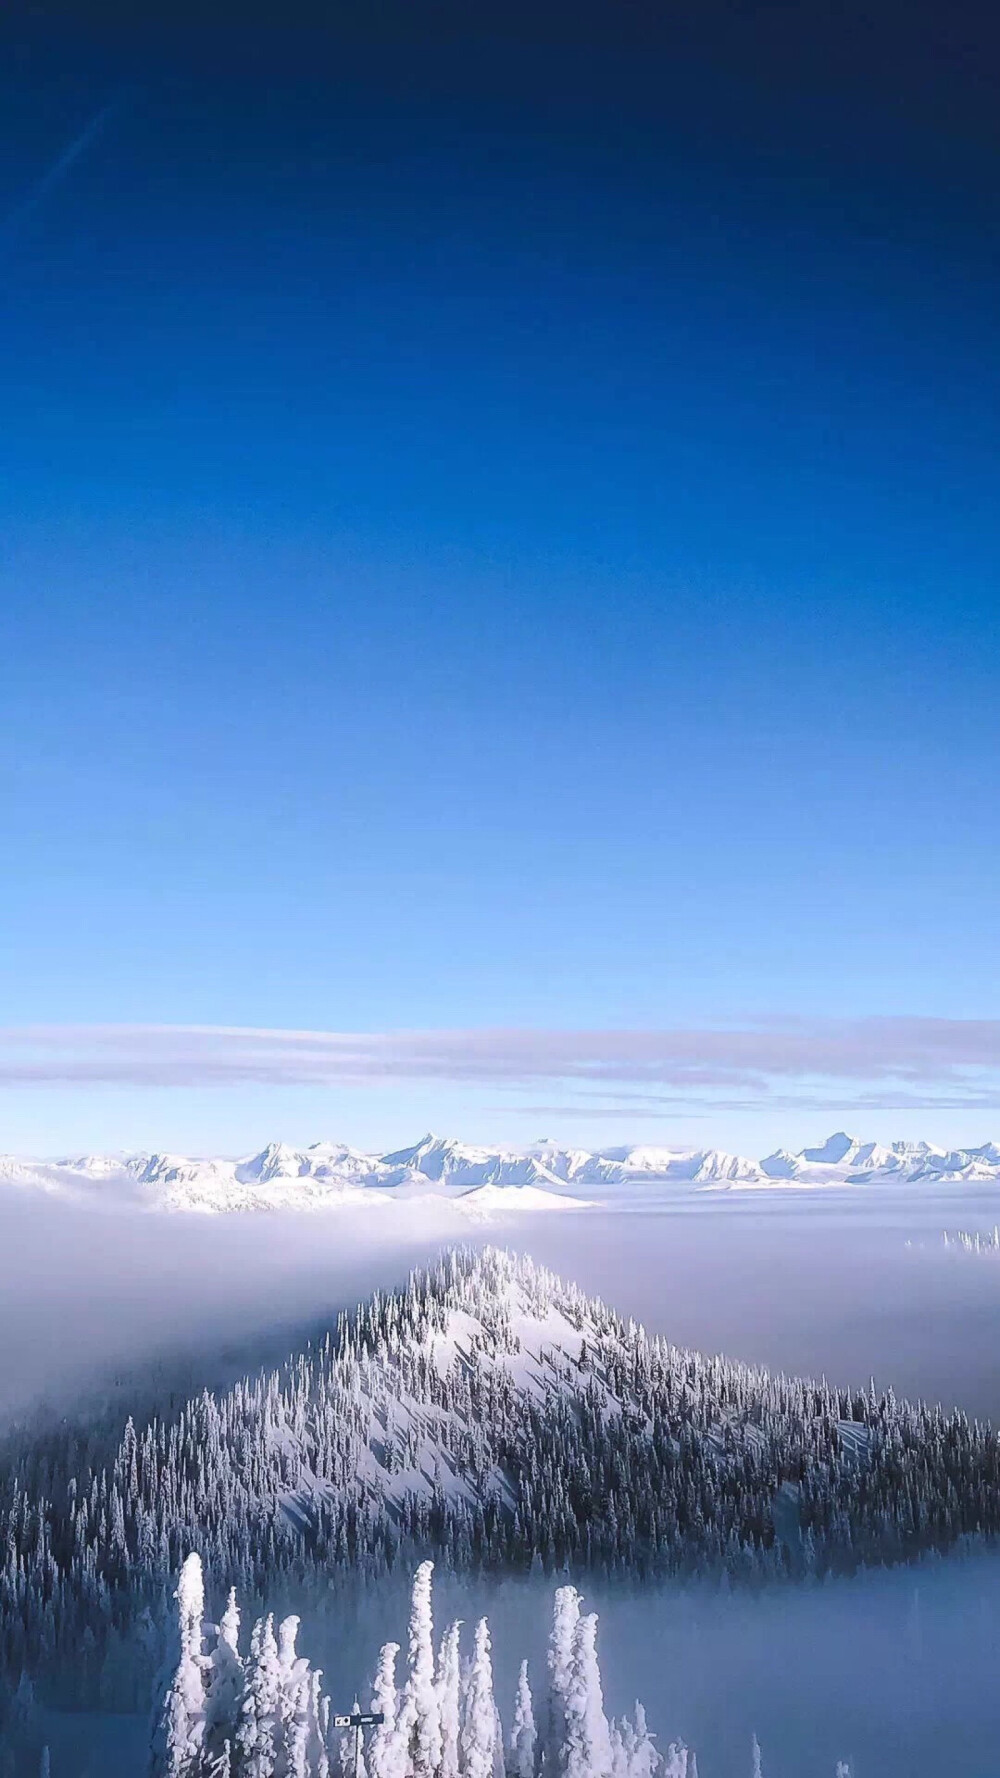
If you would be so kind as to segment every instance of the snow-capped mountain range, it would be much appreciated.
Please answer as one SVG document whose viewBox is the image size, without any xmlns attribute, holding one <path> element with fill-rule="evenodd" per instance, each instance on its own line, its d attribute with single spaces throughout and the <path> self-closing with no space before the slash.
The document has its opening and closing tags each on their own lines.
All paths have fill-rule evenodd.
<svg viewBox="0 0 1000 1778">
<path fill-rule="evenodd" d="M 304 1149 L 273 1142 L 258 1152 L 238 1159 L 150 1153 L 119 1156 L 95 1155 L 41 1161 L 0 1154 L 0 1187 L 21 1188 L 69 1199 L 127 1200 L 150 1209 L 212 1213 L 258 1210 L 315 1209 L 427 1198 L 447 1199 L 472 1216 L 496 1211 L 564 1209 L 620 1199 L 630 1186 L 641 1194 L 657 1186 L 709 1191 L 923 1183 L 1000 1182 L 1000 1143 L 948 1150 L 923 1142 L 895 1142 L 888 1147 L 837 1132 L 820 1145 L 793 1152 L 782 1147 L 760 1160 L 713 1149 L 688 1150 L 646 1145 L 609 1147 L 594 1151 L 569 1148 L 544 1140 L 523 1150 L 479 1147 L 431 1134 L 409 1148 L 370 1154 L 341 1143 L 319 1142 Z"/>
</svg>

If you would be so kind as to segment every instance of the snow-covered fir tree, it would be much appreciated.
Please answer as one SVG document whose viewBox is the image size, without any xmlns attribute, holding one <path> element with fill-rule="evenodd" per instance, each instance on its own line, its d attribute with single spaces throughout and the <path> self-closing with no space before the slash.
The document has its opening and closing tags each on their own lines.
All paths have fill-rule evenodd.
<svg viewBox="0 0 1000 1778">
<path fill-rule="evenodd" d="M 522 1661 L 519 1670 L 508 1752 L 508 1771 L 511 1778 L 534 1778 L 536 1767 L 536 1753 L 538 1741 L 527 1661 Z"/>
<path fill-rule="evenodd" d="M 454 1622 L 442 1638 L 439 1651 L 436 1682 L 442 1750 L 440 1764 L 441 1778 L 458 1778 L 461 1771 L 461 1690 L 460 1623 Z"/>
<path fill-rule="evenodd" d="M 398 1768 L 402 1763 L 400 1738 L 397 1732 L 396 1721 L 398 1704 L 396 1681 L 396 1663 L 399 1652 L 399 1643 L 389 1642 L 382 1646 L 371 1692 L 370 1712 L 382 1718 L 381 1723 L 375 1728 L 368 1755 L 368 1778 L 396 1778 Z M 456 1711 L 458 1702 L 457 1691 L 458 1676 L 456 1671 Z"/>
<path fill-rule="evenodd" d="M 619 1771 L 627 1778 L 653 1778 L 660 1764 L 653 1737 L 648 1727 L 644 1708 L 640 1701 L 636 1701 L 632 1718 L 626 1717 L 622 1720 L 619 1730 L 621 1752 Z"/>
<path fill-rule="evenodd" d="M 435 1682 L 431 1590 L 433 1563 L 427 1560 L 417 1569 L 413 1587 L 408 1643 L 408 1671 L 403 1690 L 399 1718 L 399 1731 L 405 1750 L 408 1771 L 416 1778 L 430 1778 L 440 1771 L 442 1748 L 439 1696 Z"/>
<path fill-rule="evenodd" d="M 205 1748 L 206 1712 L 206 1675 L 210 1665 L 203 1652 L 203 1627 L 205 1603 L 201 1560 L 193 1553 L 184 1561 L 176 1592 L 179 1653 L 176 1667 L 164 1701 L 157 1730 L 155 1769 L 166 1778 L 200 1778 Z"/>
<path fill-rule="evenodd" d="M 696 1767 L 691 1752 L 682 1741 L 674 1741 L 667 1747 L 662 1770 L 663 1778 L 697 1778 Z"/>
<path fill-rule="evenodd" d="M 569 1682 L 565 1697 L 565 1738 L 561 1765 L 565 1778 L 611 1778 L 612 1754 L 609 1726 L 604 1711 L 603 1697 L 596 1645 L 597 1614 L 589 1613 L 578 1616 L 574 1631 Z"/>
<path fill-rule="evenodd" d="M 497 1713 L 493 1687 L 493 1677 L 488 1623 L 484 1617 L 476 1626 L 473 1652 L 464 1689 L 460 1739 L 461 1768 L 468 1778 L 493 1778 L 497 1759 Z"/>
<path fill-rule="evenodd" d="M 580 1615 L 580 1595 L 575 1587 L 565 1586 L 556 1590 L 552 1625 L 547 1649 L 548 1701 L 546 1716 L 546 1764 L 551 1769 L 556 1768 L 563 1755 L 567 1742 L 568 1699 L 573 1676 L 573 1662 L 576 1633 Z"/>
</svg>

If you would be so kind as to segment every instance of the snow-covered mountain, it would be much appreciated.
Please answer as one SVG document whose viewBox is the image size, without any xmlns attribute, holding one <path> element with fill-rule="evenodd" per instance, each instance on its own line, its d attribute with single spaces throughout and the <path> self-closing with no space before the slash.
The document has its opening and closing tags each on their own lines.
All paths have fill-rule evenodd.
<svg viewBox="0 0 1000 1778">
<path fill-rule="evenodd" d="M 366 1154 L 346 1144 L 322 1141 L 302 1150 L 274 1141 L 259 1152 L 237 1158 L 184 1156 L 168 1153 L 142 1153 L 133 1155 L 65 1157 L 50 1161 L 0 1155 L 0 1186 L 16 1186 L 72 1200 L 124 1201 L 150 1209 L 212 1213 L 386 1206 L 401 1199 L 430 1198 L 451 1200 L 460 1211 L 476 1216 L 500 1209 L 539 1210 L 581 1207 L 581 1201 L 568 1191 L 566 1183 L 529 1154 L 476 1148 L 430 1134 L 412 1148 L 384 1154 Z"/>
<path fill-rule="evenodd" d="M 323 1141 L 304 1149 L 273 1141 L 260 1151 L 236 1159 L 151 1153 L 122 1156 L 90 1155 L 45 1161 L 0 1154 L 0 1187 L 18 1187 L 69 1199 L 123 1200 L 151 1209 L 212 1213 L 386 1205 L 402 1199 L 445 1198 L 473 1216 L 503 1209 L 540 1210 L 619 1200 L 629 1187 L 642 1196 L 655 1186 L 707 1191 L 899 1184 L 1000 1182 L 1000 1143 L 946 1150 L 924 1142 L 894 1142 L 889 1147 L 840 1132 L 818 1145 L 795 1152 L 782 1147 L 760 1160 L 715 1149 L 677 1149 L 650 1145 L 612 1146 L 592 1151 L 541 1141 L 523 1150 L 477 1146 L 430 1134 L 408 1148 L 368 1154 L 347 1144 Z"/>
<path fill-rule="evenodd" d="M 132 1684 L 148 1649 L 141 1612 L 167 1597 L 183 1556 L 196 1550 L 218 1595 L 234 1584 L 258 1594 L 293 1586 L 297 1597 L 327 1600 L 337 1575 L 383 1576 L 431 1555 L 454 1573 L 547 1571 L 652 1578 L 706 1572 L 756 1584 L 905 1561 L 969 1538 L 1000 1536 L 1000 1447 L 988 1426 L 876 1392 L 799 1381 L 676 1348 L 523 1257 L 490 1248 L 457 1250 L 291 1347 L 281 1365 L 253 1370 L 227 1390 L 148 1409 L 127 1424 L 117 1402 L 81 1434 L 73 1420 L 11 1435 L 0 1460 L 0 1679 L 34 1666 L 60 1674 L 89 1645 L 88 1684 Z"/>
<path fill-rule="evenodd" d="M 839 1131 L 817 1147 L 806 1148 L 794 1155 L 784 1148 L 763 1159 L 760 1165 L 768 1179 L 805 1185 L 858 1184 L 872 1182 L 959 1182 L 967 1180 L 997 1181 L 1000 1185 L 1000 1146 L 991 1142 L 975 1147 L 946 1150 L 924 1142 L 897 1141 L 887 1147 L 876 1142 L 865 1142 Z"/>
</svg>

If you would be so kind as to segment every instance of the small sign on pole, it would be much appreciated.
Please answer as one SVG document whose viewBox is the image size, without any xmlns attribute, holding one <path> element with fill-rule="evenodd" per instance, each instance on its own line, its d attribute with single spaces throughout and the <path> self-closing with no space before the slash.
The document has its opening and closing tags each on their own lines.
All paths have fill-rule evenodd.
<svg viewBox="0 0 1000 1778">
<path fill-rule="evenodd" d="M 355 1703 L 354 1709 L 349 1713 L 334 1715 L 333 1722 L 335 1727 L 354 1729 L 354 1778 L 360 1778 L 362 1729 L 380 1725 L 384 1720 L 384 1714 L 380 1712 L 362 1712 Z"/>
</svg>

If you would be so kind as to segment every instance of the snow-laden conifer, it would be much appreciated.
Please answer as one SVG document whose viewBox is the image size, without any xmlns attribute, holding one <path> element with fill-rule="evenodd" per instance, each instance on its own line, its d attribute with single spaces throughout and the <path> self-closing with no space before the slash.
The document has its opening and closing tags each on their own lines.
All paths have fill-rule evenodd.
<svg viewBox="0 0 1000 1778">
<path fill-rule="evenodd" d="M 244 1689 L 244 1670 L 239 1648 L 240 1616 L 235 1587 L 229 1593 L 225 1611 L 220 1619 L 215 1644 L 209 1659 L 205 1707 L 207 1741 L 220 1752 L 234 1730 Z"/>
<path fill-rule="evenodd" d="M 489 1631 L 487 1621 L 483 1617 L 476 1626 L 473 1651 L 465 1686 L 461 1735 L 461 1759 L 464 1778 L 494 1778 L 497 1753 L 497 1715 L 494 1693 Z"/>
<path fill-rule="evenodd" d="M 519 1670 L 509 1744 L 508 1770 L 511 1778 L 535 1778 L 537 1735 L 527 1661 L 522 1660 Z"/>
<path fill-rule="evenodd" d="M 403 1778 L 406 1750 L 397 1727 L 398 1700 L 395 1674 L 399 1643 L 387 1642 L 381 1649 L 372 1688 L 371 1711 L 382 1716 L 383 1722 L 374 1729 L 368 1752 L 368 1766 L 370 1778 Z"/>
<path fill-rule="evenodd" d="M 441 1730 L 437 1692 L 435 1686 L 431 1589 L 433 1562 L 427 1561 L 419 1565 L 414 1578 L 409 1629 L 407 1678 L 403 1690 L 399 1719 L 413 1778 L 433 1778 L 439 1768 L 441 1756 Z"/>
<path fill-rule="evenodd" d="M 561 1772 L 565 1769 L 567 1738 L 567 1700 L 573 1675 L 574 1641 L 580 1615 L 580 1595 L 574 1586 L 564 1586 L 557 1589 L 554 1600 L 553 1617 L 547 1652 L 549 1692 L 546 1726 L 546 1762 L 551 1771 Z"/>
<path fill-rule="evenodd" d="M 590 1613 L 578 1617 L 574 1632 L 569 1684 L 565 1699 L 566 1730 L 564 1752 L 564 1778 L 611 1778 L 612 1750 L 608 1723 L 604 1712 L 602 1687 L 596 1647 L 597 1615 Z"/>
<path fill-rule="evenodd" d="M 308 1674 L 309 1700 L 308 1714 L 309 1722 L 307 1769 L 311 1778 L 330 1778 L 330 1765 L 328 1749 L 329 1715 L 329 1701 L 322 1693 L 322 1675 L 317 1669 Z"/>
<path fill-rule="evenodd" d="M 612 1718 L 609 1724 L 609 1731 L 611 1758 L 611 1778 L 628 1778 L 628 1752 L 623 1725 L 616 1719 Z"/>
<path fill-rule="evenodd" d="M 197 1778 L 205 1741 L 205 1665 L 202 1649 L 202 1628 L 205 1604 L 202 1565 L 198 1554 L 190 1554 L 183 1564 L 176 1591 L 179 1652 L 176 1668 L 163 1704 L 157 1747 L 157 1766 L 164 1778 Z"/>
<path fill-rule="evenodd" d="M 300 1663 L 300 1671 L 291 1670 L 283 1682 L 284 1707 L 282 1715 L 281 1756 L 280 1762 L 284 1778 L 311 1778 L 310 1764 L 311 1714 L 311 1690 L 307 1673 L 301 1670 L 305 1663 Z"/>
<path fill-rule="evenodd" d="M 663 1766 L 663 1778 L 697 1778 L 692 1766 L 693 1756 L 682 1741 L 674 1740 L 667 1746 Z"/>
<path fill-rule="evenodd" d="M 460 1652 L 460 1623 L 455 1621 L 446 1632 L 439 1648 L 436 1682 L 441 1738 L 440 1778 L 459 1778 L 460 1769 L 461 1687 Z"/>
<path fill-rule="evenodd" d="M 281 1676 L 272 1614 L 268 1615 L 254 1625 L 246 1671 L 246 1682 L 235 1739 L 235 1749 L 241 1778 L 271 1778 L 278 1754 L 278 1716 Z"/>
<path fill-rule="evenodd" d="M 644 1709 L 640 1702 L 636 1700 L 632 1717 L 626 1715 L 622 1721 L 619 1733 L 624 1772 L 627 1778 L 654 1778 L 660 1764 L 653 1737 L 649 1730 Z"/>
</svg>

